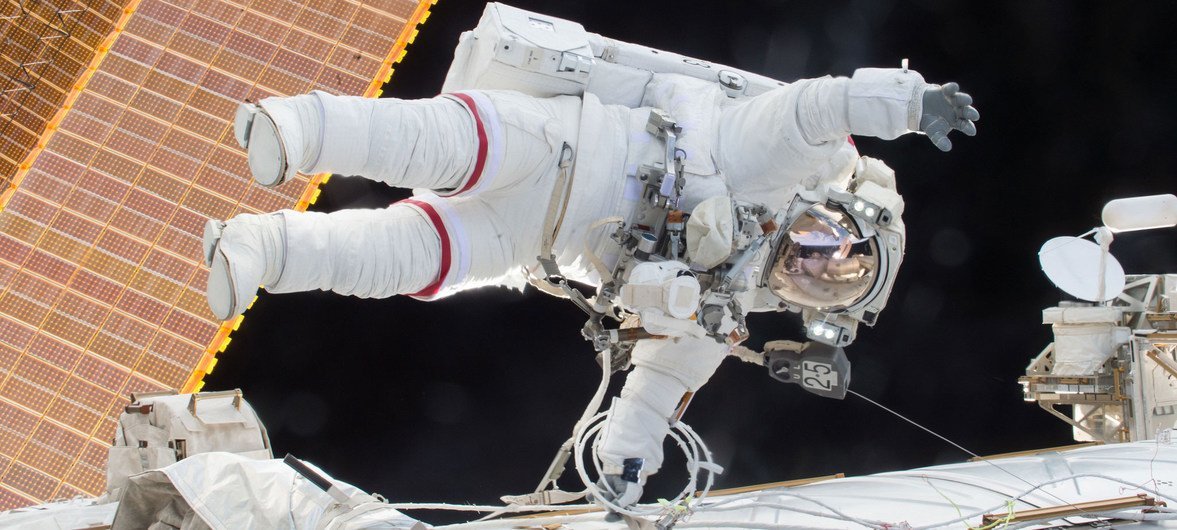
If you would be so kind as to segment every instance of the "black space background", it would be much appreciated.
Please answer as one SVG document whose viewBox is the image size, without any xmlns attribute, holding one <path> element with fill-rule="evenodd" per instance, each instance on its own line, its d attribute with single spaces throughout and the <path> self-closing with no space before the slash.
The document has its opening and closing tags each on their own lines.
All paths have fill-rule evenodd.
<svg viewBox="0 0 1177 530">
<path fill-rule="evenodd" d="M 958 81 L 983 114 L 977 138 L 954 137 L 954 151 L 941 154 L 924 137 L 911 135 L 892 142 L 858 139 L 860 152 L 883 159 L 896 170 L 906 203 L 907 253 L 889 305 L 874 329 L 864 328 L 848 351 L 854 366 L 852 386 L 981 454 L 1070 443 L 1070 428 L 1022 400 L 1016 378 L 1051 336 L 1039 313 L 1061 297 L 1038 269 L 1036 251 L 1043 241 L 1058 235 L 1077 235 L 1098 224 L 1101 206 L 1113 197 L 1176 192 L 1174 140 L 1177 3 L 997 2 L 910 1 L 548 2 L 515 0 L 518 6 L 581 22 L 590 31 L 791 80 L 828 74 L 849 75 L 858 66 L 893 66 L 904 57 L 931 82 Z M 537 294 L 487 289 L 428 304 L 409 299 L 363 300 L 324 293 L 261 295 L 207 382 L 207 389 L 242 388 L 269 428 L 276 455 L 292 453 L 319 465 L 337 478 L 400 501 L 494 502 L 500 494 L 530 492 L 592 393 L 599 375 L 591 350 L 577 335 L 584 316 L 569 303 Z M 729 359 L 695 400 L 685 419 L 702 435 L 726 469 L 718 488 L 841 472 L 855 475 L 963 460 L 966 455 L 857 399 L 829 401 L 769 379 L 762 369 Z M 459 31 L 475 26 L 483 6 L 476 0 L 440 0 L 385 94 L 405 98 L 432 97 L 440 88 Z M 1177 270 L 1177 230 L 1122 234 L 1111 249 L 1130 273 Z M 383 206 L 404 194 L 364 180 L 335 178 L 325 188 L 316 210 Z M 755 317 L 751 347 L 770 339 L 801 337 L 799 320 L 790 314 Z M 675 454 L 647 489 L 659 495 L 675 493 L 682 485 L 681 459 Z"/>
</svg>

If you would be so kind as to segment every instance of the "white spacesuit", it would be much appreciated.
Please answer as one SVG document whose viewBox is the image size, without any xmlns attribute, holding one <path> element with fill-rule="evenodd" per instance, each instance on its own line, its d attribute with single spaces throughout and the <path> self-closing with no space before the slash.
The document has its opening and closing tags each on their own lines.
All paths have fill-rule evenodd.
<svg viewBox="0 0 1177 530">
<path fill-rule="evenodd" d="M 852 77 L 802 80 L 755 97 L 731 100 L 716 84 L 674 74 L 653 75 L 639 109 L 601 104 L 596 96 L 537 98 L 506 91 L 468 91 L 417 101 L 339 97 L 319 92 L 242 106 L 237 125 L 238 140 L 248 146 L 250 169 L 261 184 L 276 185 L 297 172 L 355 175 L 418 191 L 413 197 L 380 210 L 242 215 L 206 227 L 205 254 L 211 269 L 207 294 L 214 314 L 225 320 L 243 312 L 261 284 L 269 293 L 323 289 L 364 297 L 407 295 L 430 300 L 486 284 L 520 286 L 538 271 L 537 256 L 552 255 L 562 277 L 599 286 L 622 261 L 629 264 L 617 303 L 641 317 L 652 338 L 638 341 L 631 354 L 634 368 L 613 408 L 597 451 L 615 488 L 629 486 L 619 503 L 636 502 L 646 478 L 662 465 L 662 442 L 681 403 L 704 384 L 741 336 L 743 312 L 761 310 L 836 311 L 863 305 L 890 284 L 902 253 L 902 202 L 895 191 L 893 173 L 877 161 L 858 157 L 849 134 L 890 138 L 923 130 L 945 151 L 950 128 L 974 135 L 972 100 L 953 86 L 927 85 L 918 73 L 905 69 L 861 69 Z M 634 259 L 649 254 L 610 238 L 617 226 L 641 226 L 640 205 L 651 203 L 647 170 L 670 157 L 677 154 L 680 175 L 665 210 L 689 214 L 683 249 L 673 250 L 674 259 Z M 651 107 L 674 119 L 677 143 L 671 148 L 651 125 Z M 822 321 L 806 332 L 823 339 Z M 844 209 L 834 204 L 834 197 L 850 197 Z"/>
</svg>

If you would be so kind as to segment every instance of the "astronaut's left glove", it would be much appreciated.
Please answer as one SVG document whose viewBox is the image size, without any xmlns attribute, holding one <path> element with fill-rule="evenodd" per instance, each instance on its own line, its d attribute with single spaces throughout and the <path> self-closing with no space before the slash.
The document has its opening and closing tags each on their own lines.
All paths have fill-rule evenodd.
<svg viewBox="0 0 1177 530">
<path fill-rule="evenodd" d="M 973 137 L 976 133 L 975 121 L 979 120 L 979 112 L 972 105 L 972 96 L 959 91 L 958 83 L 952 82 L 940 86 L 933 85 L 926 89 L 922 97 L 922 113 L 919 124 L 920 131 L 925 133 L 935 146 L 945 152 L 951 149 L 952 143 L 947 134 L 954 129 Z"/>
</svg>

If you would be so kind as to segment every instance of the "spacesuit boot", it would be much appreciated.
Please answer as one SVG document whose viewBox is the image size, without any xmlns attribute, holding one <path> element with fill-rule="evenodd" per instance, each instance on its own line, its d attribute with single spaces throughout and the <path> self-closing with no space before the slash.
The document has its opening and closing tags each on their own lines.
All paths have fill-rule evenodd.
<svg viewBox="0 0 1177 530">
<path fill-rule="evenodd" d="M 267 187 L 274 187 L 293 178 L 295 174 L 314 164 L 318 157 L 323 118 L 323 108 L 316 93 L 285 98 L 267 98 L 256 104 L 243 102 L 238 108 L 234 122 L 235 136 L 239 144 L 248 151 L 248 164 L 253 178 L 260 184 Z"/>
<path fill-rule="evenodd" d="M 260 215 L 244 214 L 236 216 L 228 223 L 211 219 L 205 226 L 203 245 L 205 263 L 210 269 L 207 285 L 207 295 L 210 308 L 217 318 L 226 320 L 244 312 L 254 299 L 259 286 L 274 285 L 279 279 L 285 263 L 286 247 L 286 223 L 282 211 L 272 214 Z"/>
</svg>

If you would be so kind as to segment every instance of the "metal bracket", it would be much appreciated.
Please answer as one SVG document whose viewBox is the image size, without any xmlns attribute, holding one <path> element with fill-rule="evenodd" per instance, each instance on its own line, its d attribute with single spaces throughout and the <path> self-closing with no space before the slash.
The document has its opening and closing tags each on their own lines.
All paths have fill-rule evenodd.
<svg viewBox="0 0 1177 530">
<path fill-rule="evenodd" d="M 1177 363 L 1171 358 L 1166 355 L 1160 354 L 1156 348 L 1152 348 L 1145 353 L 1147 357 L 1152 360 L 1173 377 L 1177 377 Z"/>
<path fill-rule="evenodd" d="M 665 148 L 661 179 L 658 189 L 661 196 L 668 198 L 668 204 L 676 208 L 684 182 L 678 177 L 681 170 L 682 159 L 676 145 L 678 136 L 681 132 L 681 128 L 668 113 L 660 109 L 651 109 L 646 128 L 647 132 L 663 140 Z"/>
<path fill-rule="evenodd" d="M 130 399 L 133 404 L 144 399 L 178 395 L 177 391 L 173 390 L 163 390 L 165 391 L 143 392 L 130 392 Z"/>
<path fill-rule="evenodd" d="M 141 414 L 148 414 L 152 412 L 154 407 L 153 404 L 144 404 L 140 405 L 129 405 L 124 408 L 124 412 L 128 414 L 132 414 L 136 413 Z"/>
<path fill-rule="evenodd" d="M 198 401 L 204 400 L 226 398 L 233 398 L 232 406 L 240 411 L 243 401 L 243 396 L 240 389 L 233 389 L 235 390 L 212 392 L 193 394 L 189 401 L 188 410 L 194 417 L 197 413 L 197 405 Z"/>
<path fill-rule="evenodd" d="M 1112 512 L 1132 508 L 1141 507 L 1147 513 L 1151 507 L 1164 507 L 1166 504 L 1144 494 L 1134 496 L 1086 502 L 1071 503 L 1055 506 L 1022 510 L 1005 514 L 998 513 L 982 515 L 982 525 L 1004 525 L 1034 521 L 1060 520 L 1069 517 L 1087 517 L 1104 512 Z M 1113 517 L 1102 517 L 1107 520 Z"/>
<path fill-rule="evenodd" d="M 1115 443 L 1127 440 L 1109 440 L 1078 422 L 1054 408 L 1054 404 L 1049 402 L 1041 401 L 1037 401 L 1038 405 L 1044 410 L 1073 427 L 1082 431 L 1090 436 L 1094 439 L 1106 443 Z M 1108 405 L 1109 404 L 1099 404 L 1091 412 Z"/>
</svg>

